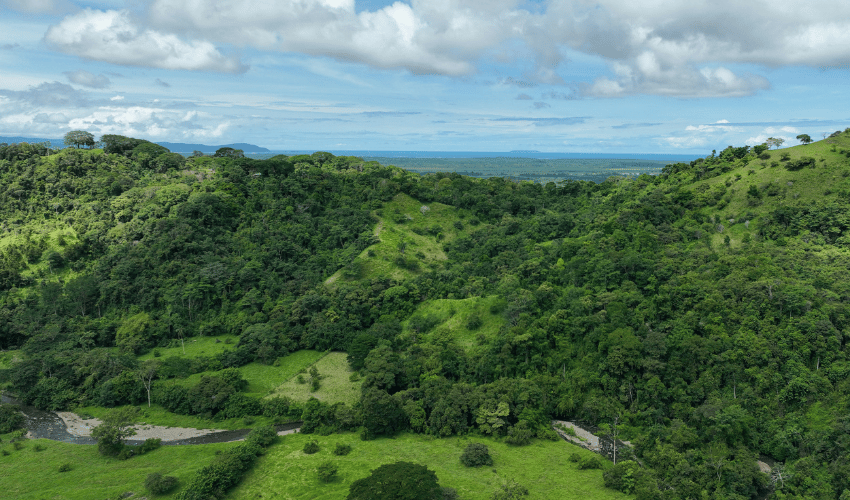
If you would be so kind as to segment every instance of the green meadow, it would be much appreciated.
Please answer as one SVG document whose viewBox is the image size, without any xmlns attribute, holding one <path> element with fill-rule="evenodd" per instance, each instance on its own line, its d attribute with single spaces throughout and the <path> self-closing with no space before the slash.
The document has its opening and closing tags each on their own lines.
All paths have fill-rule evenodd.
<svg viewBox="0 0 850 500">
<path fill-rule="evenodd" d="M 409 434 L 363 442 L 355 433 L 324 436 L 294 434 L 283 437 L 278 444 L 272 446 L 228 497 L 237 500 L 259 499 L 302 500 L 333 500 L 345 498 L 351 482 L 367 476 L 378 466 L 399 461 L 408 461 L 425 465 L 436 473 L 441 486 L 455 488 L 460 498 L 466 500 L 489 500 L 497 488 L 506 481 L 514 480 L 529 489 L 529 500 L 594 500 L 630 498 L 623 494 L 603 487 L 602 470 L 578 470 L 578 464 L 569 461 L 569 456 L 576 452 L 583 457 L 594 454 L 581 448 L 561 441 L 537 441 L 526 447 L 512 447 L 493 439 L 466 437 L 438 439 L 429 436 Z M 458 460 L 466 445 L 473 442 L 480 442 L 488 445 L 495 464 L 491 467 L 466 468 Z M 329 460 L 339 467 L 338 479 L 330 483 L 319 482 L 316 466 Z M 334 456 L 332 451 L 336 443 L 349 444 L 353 450 L 347 456 Z M 306 442 L 316 439 L 321 451 L 311 456 L 301 450 Z"/>
<path fill-rule="evenodd" d="M 125 460 L 100 456 L 95 445 L 82 445 L 59 442 L 44 439 L 20 441 L 22 448 L 17 450 L 5 435 L 0 450 L 0 497 L 19 500 L 75 500 L 114 499 L 131 492 L 134 498 L 150 497 L 143 485 L 148 474 L 157 473 L 176 477 L 179 481 L 178 486 L 186 484 L 198 470 L 211 462 L 217 452 L 232 447 L 234 443 L 178 446 L 163 446 L 146 454 Z M 153 497 L 159 499 L 174 498 L 177 489 L 172 494 Z M 66 464 L 71 467 L 69 471 L 60 472 L 59 468 Z"/>
<path fill-rule="evenodd" d="M 305 402 L 312 397 L 329 404 L 343 402 L 352 405 L 359 400 L 361 380 L 351 381 L 352 372 L 347 361 L 347 354 L 342 352 L 330 352 L 313 364 L 317 369 L 321 378 L 319 390 L 313 391 L 309 382 L 309 375 L 303 374 L 304 382 L 299 382 L 297 374 L 277 387 L 269 397 L 285 396 L 297 401 Z"/>
</svg>

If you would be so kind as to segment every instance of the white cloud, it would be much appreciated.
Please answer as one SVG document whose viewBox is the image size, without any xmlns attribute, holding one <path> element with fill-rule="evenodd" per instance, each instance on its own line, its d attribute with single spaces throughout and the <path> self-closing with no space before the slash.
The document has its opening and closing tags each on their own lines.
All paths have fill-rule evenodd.
<svg viewBox="0 0 850 500">
<path fill-rule="evenodd" d="M 70 82 L 86 87 L 98 89 L 108 87 L 111 83 L 108 77 L 102 74 L 96 75 L 84 70 L 78 70 L 76 71 L 64 73 Z"/>
<path fill-rule="evenodd" d="M 124 65 L 157 67 L 166 69 L 199 70 L 226 72 L 239 72 L 246 69 L 236 58 L 223 56 L 210 42 L 204 41 L 185 42 L 175 35 L 138 27 L 126 11 L 100 11 L 87 9 L 63 19 L 60 23 L 49 28 L 45 36 L 46 41 L 59 50 L 86 58 Z"/>
<path fill-rule="evenodd" d="M 120 101 L 124 99 L 124 96 L 120 95 L 116 95 L 112 97 L 111 96 L 110 101 Z"/>
<path fill-rule="evenodd" d="M 737 70 L 739 64 L 767 66 L 799 65 L 841 67 L 850 65 L 850 3 L 831 0 L 810 0 L 803 9 L 797 0 L 754 0 L 747 2 L 727 0 L 551 0 L 540 4 L 517 0 L 409 0 L 374 10 L 356 11 L 354 0 L 280 0 L 258 3 L 254 0 L 140 0 L 140 17 L 131 17 L 127 11 L 81 11 L 52 27 L 45 38 L 59 49 L 79 56 L 121 64 L 190 70 L 237 71 L 244 69 L 237 59 L 223 55 L 216 46 L 299 53 L 384 68 L 402 68 L 417 74 L 469 75 L 485 61 L 534 60 L 523 80 L 553 84 L 564 84 L 558 70 L 565 64 L 564 48 L 609 62 L 612 74 L 594 78 L 581 89 L 587 96 L 604 97 L 649 94 L 686 98 L 746 96 L 770 87 L 766 78 Z"/>
<path fill-rule="evenodd" d="M 54 14 L 58 12 L 67 11 L 71 6 L 70 2 L 63 0 L 0 0 L 0 6 L 16 11 L 33 14 L 39 14 L 50 13 Z"/>
</svg>

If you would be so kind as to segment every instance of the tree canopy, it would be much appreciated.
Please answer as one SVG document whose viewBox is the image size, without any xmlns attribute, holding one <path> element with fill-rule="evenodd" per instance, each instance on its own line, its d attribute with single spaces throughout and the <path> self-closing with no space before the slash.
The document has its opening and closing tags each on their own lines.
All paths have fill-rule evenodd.
<svg viewBox="0 0 850 500">
<path fill-rule="evenodd" d="M 90 132 L 79 130 L 71 131 L 65 134 L 64 139 L 64 144 L 68 146 L 72 146 L 76 148 L 79 148 L 83 146 L 90 148 L 94 147 L 95 143 L 94 137 Z"/>
</svg>

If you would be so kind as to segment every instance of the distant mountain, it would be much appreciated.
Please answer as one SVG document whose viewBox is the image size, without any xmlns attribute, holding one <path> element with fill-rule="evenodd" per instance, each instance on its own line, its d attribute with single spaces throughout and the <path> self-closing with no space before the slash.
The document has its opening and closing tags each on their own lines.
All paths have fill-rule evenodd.
<svg viewBox="0 0 850 500">
<path fill-rule="evenodd" d="M 246 153 L 262 153 L 269 152 L 269 149 L 254 145 L 245 143 L 238 143 L 214 146 L 199 144 L 157 142 L 155 143 L 167 148 L 172 152 L 183 153 L 190 153 L 194 151 L 200 151 L 204 153 L 213 153 L 220 148 L 225 147 L 230 147 L 235 149 L 239 149 Z M 51 148 L 65 148 L 64 139 L 58 139 L 34 138 L 26 137 L 10 137 L 0 136 L 0 143 L 5 143 L 9 144 L 22 142 L 33 143 L 51 142 Z"/>
<path fill-rule="evenodd" d="M 220 148 L 225 147 L 229 147 L 235 149 L 239 149 L 246 153 L 261 153 L 270 152 L 269 149 L 254 145 L 245 143 L 237 143 L 224 145 L 214 146 L 199 144 L 176 143 L 164 142 L 158 142 L 156 143 L 167 148 L 172 152 L 183 153 L 190 153 L 194 151 L 200 151 L 204 153 L 213 153 Z"/>
<path fill-rule="evenodd" d="M 48 142 L 51 144 L 51 148 L 60 148 L 65 147 L 63 139 L 32 138 L 24 137 L 8 137 L 0 136 L 0 143 L 4 143 L 11 144 L 24 142 L 29 143 L 39 143 Z"/>
</svg>

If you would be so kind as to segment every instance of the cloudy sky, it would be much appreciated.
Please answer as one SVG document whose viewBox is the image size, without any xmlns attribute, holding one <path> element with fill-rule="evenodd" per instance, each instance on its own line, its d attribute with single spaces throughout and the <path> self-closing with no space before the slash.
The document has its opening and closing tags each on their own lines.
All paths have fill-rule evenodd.
<svg viewBox="0 0 850 500">
<path fill-rule="evenodd" d="M 705 153 L 731 145 L 756 144 L 773 135 L 796 145 L 795 135 L 806 133 L 814 137 L 850 126 L 850 2 L 831 0 L 592 0 L 413 0 L 393 2 L 371 0 L 0 0 L 0 134 L 58 138 L 69 130 L 86 129 L 97 135 L 114 133 L 161 141 L 215 144 L 247 142 L 275 149 L 480 151 L 538 150 L 548 152 Z"/>
</svg>

